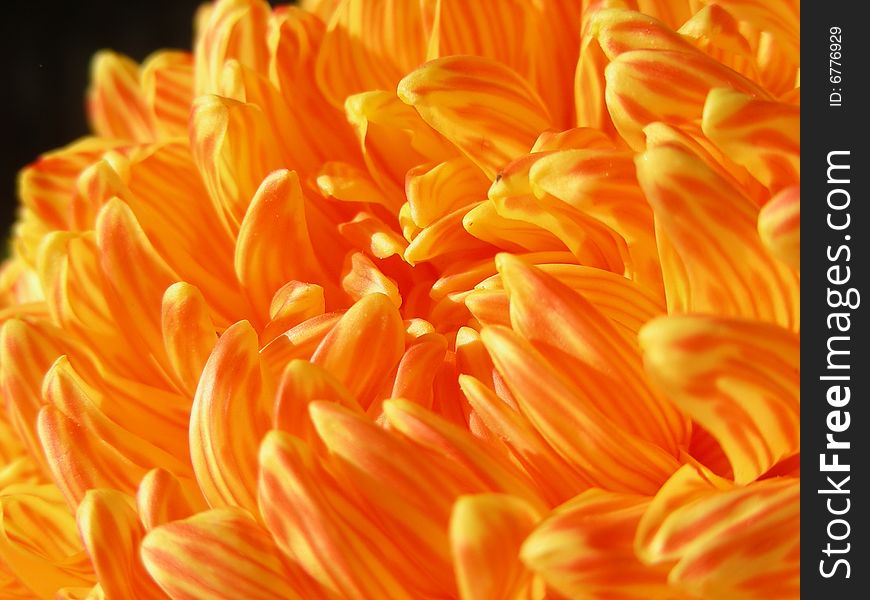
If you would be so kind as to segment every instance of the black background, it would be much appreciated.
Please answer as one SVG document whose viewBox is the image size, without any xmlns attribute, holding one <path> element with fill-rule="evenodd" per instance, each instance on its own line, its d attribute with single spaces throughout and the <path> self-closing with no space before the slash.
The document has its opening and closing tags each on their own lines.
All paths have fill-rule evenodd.
<svg viewBox="0 0 870 600">
<path fill-rule="evenodd" d="M 56 2 L 14 0 L 0 5 L 0 66 L 2 107 L 0 117 L 0 239 L 5 239 L 14 218 L 17 203 L 15 185 L 17 171 L 41 153 L 64 145 L 89 132 L 84 110 L 84 96 L 88 81 L 89 62 L 95 51 L 109 47 L 140 61 L 153 51 L 162 48 L 190 49 L 192 42 L 193 16 L 200 2 L 193 0 L 106 1 Z"/>
</svg>

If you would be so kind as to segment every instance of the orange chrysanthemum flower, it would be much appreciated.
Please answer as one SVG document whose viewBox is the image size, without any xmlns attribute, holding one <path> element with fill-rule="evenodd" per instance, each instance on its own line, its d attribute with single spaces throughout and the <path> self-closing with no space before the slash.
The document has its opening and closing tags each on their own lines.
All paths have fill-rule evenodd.
<svg viewBox="0 0 870 600">
<path fill-rule="evenodd" d="M 6 409 L 0 423 L 0 594 L 3 598 L 216 599 L 796 599 L 799 588 L 799 2 L 748 0 L 319 0 L 273 9 L 259 0 L 219 0 L 198 12 L 194 53 L 160 51 L 140 65 L 109 51 L 95 56 L 88 100 L 94 135 L 41 157 L 20 175 L 21 212 L 0 282 L 0 382 Z"/>
</svg>

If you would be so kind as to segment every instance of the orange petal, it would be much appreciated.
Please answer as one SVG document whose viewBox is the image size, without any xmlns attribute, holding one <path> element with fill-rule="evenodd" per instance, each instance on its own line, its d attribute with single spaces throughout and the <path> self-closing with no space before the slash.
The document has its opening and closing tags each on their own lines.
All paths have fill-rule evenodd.
<svg viewBox="0 0 870 600">
<path fill-rule="evenodd" d="M 404 352 L 404 329 L 401 317 L 397 309 L 387 296 L 376 293 L 364 297 L 355 303 L 341 318 L 319 345 L 311 358 L 311 362 L 323 368 L 344 384 L 351 394 L 366 409 L 386 379 L 392 372 Z"/>
<path fill-rule="evenodd" d="M 240 227 L 235 256 L 235 269 L 240 282 L 256 310 L 263 315 L 267 314 L 274 294 L 282 285 L 292 280 L 309 282 L 322 279 L 321 272 L 309 235 L 305 218 L 305 207 L 298 177 L 294 171 L 280 170 L 272 173 L 263 180 L 252 199 Z M 293 260 L 288 260 L 274 249 L 286 245 L 293 248 Z"/>
<path fill-rule="evenodd" d="M 144 476 L 139 485 L 136 495 L 136 504 L 140 520 L 146 531 L 170 522 L 186 518 L 206 508 L 205 504 L 201 496 L 188 494 L 190 490 L 184 490 L 177 478 L 167 471 L 160 469 L 153 469 Z"/>
<path fill-rule="evenodd" d="M 305 360 L 296 359 L 289 362 L 283 372 L 276 393 L 273 422 L 274 428 L 291 433 L 305 440 L 314 439 L 314 431 L 309 416 L 308 407 L 311 402 L 319 400 L 336 402 L 351 409 L 361 410 L 344 386 L 327 371 Z"/>
<path fill-rule="evenodd" d="M 503 327 L 494 326 L 483 329 L 481 337 L 496 366 L 524 413 L 547 441 L 566 460 L 592 483 L 608 489 L 650 493 L 657 489 L 677 466 L 675 459 L 659 447 L 618 428 L 598 410 L 587 392 L 572 385 L 553 369 L 539 352 L 515 333 Z"/>
<path fill-rule="evenodd" d="M 704 108 L 702 127 L 704 133 L 722 152 L 747 169 L 753 176 L 775 193 L 800 181 L 800 107 L 776 102 L 756 99 L 729 89 L 714 89 L 708 95 Z"/>
<path fill-rule="evenodd" d="M 446 530 L 453 501 L 462 494 L 486 491 L 482 484 L 455 463 L 434 452 L 418 447 L 413 452 L 408 442 L 384 430 L 365 417 L 358 416 L 332 403 L 315 402 L 311 406 L 311 417 L 319 436 L 330 452 L 340 459 L 336 467 L 338 477 L 356 491 L 363 504 L 380 522 L 383 528 L 399 547 L 425 569 L 429 580 L 417 582 L 417 586 L 444 591 L 454 589 L 451 561 Z"/>
<path fill-rule="evenodd" d="M 527 478 L 517 471 L 513 465 L 487 446 L 474 438 L 470 433 L 448 422 L 441 417 L 414 403 L 404 400 L 392 399 L 384 402 L 384 412 L 390 425 L 414 443 L 431 449 L 458 463 L 469 473 L 483 481 L 489 489 L 513 495 L 524 500 L 537 509 L 546 508 Z"/>
<path fill-rule="evenodd" d="M 434 332 L 420 336 L 405 352 L 399 363 L 390 396 L 397 398 L 405 398 L 416 402 L 423 406 L 431 406 L 433 398 L 433 383 L 439 369 L 444 362 L 447 349 L 447 342 L 443 335 Z"/>
<path fill-rule="evenodd" d="M 191 150 L 210 197 L 228 232 L 236 233 L 243 219 L 249 203 L 266 175 L 281 166 L 281 158 L 274 144 L 263 142 L 272 138 L 272 131 L 261 110 L 256 106 L 217 96 L 200 96 L 194 103 L 190 119 L 190 136 Z"/>
<path fill-rule="evenodd" d="M 151 141 L 155 138 L 156 130 L 153 116 L 145 101 L 139 78 L 139 66 L 127 57 L 108 51 L 101 51 L 94 56 L 91 65 L 91 86 L 88 91 L 87 104 L 90 121 L 97 134 L 104 137 L 141 142 Z"/>
<path fill-rule="evenodd" d="M 745 21 L 761 31 L 769 32 L 786 55 L 793 63 L 800 65 L 800 2 L 796 0 L 789 0 L 774 4 L 758 0 L 717 0 L 717 3 L 741 21 Z"/>
<path fill-rule="evenodd" d="M 468 56 L 453 56 L 429 62 L 408 75 L 399 83 L 398 94 L 403 101 L 415 108 L 426 122 L 454 144 L 476 164 L 490 180 L 494 180 L 499 170 L 515 158 L 528 152 L 538 135 L 550 126 L 550 118 L 544 105 L 535 92 L 511 69 L 493 60 Z"/>
<path fill-rule="evenodd" d="M 193 397 L 203 369 L 217 341 L 216 329 L 209 314 L 209 307 L 198 289 L 184 282 L 179 282 L 168 287 L 163 295 L 161 321 L 163 342 L 166 354 L 174 373 L 188 397 Z"/>
<path fill-rule="evenodd" d="M 420 3 L 395 0 L 344 0 L 339 4 L 329 20 L 328 28 L 318 55 L 316 68 L 317 84 L 328 100 L 336 107 L 341 107 L 348 96 L 365 91 L 379 89 L 392 89 L 403 75 L 424 61 L 425 55 L 424 23 Z"/>
<path fill-rule="evenodd" d="M 277 290 L 271 300 L 269 311 L 270 320 L 263 330 L 260 337 L 261 341 L 268 343 L 281 334 L 298 325 L 306 320 L 323 314 L 325 309 L 325 301 L 323 288 L 317 285 L 290 281 Z"/>
<path fill-rule="evenodd" d="M 525 416 L 516 411 L 478 380 L 467 375 L 460 375 L 459 382 L 462 390 L 476 414 L 490 431 L 507 445 L 511 453 L 535 482 L 543 495 L 551 505 L 555 505 L 572 497 L 591 486 L 587 480 L 567 463 L 542 437 Z"/>
<path fill-rule="evenodd" d="M 155 251 L 128 205 L 118 199 L 113 199 L 102 208 L 96 221 L 96 240 L 102 269 L 116 297 L 109 300 L 121 327 L 128 331 L 137 345 L 141 344 L 159 364 L 165 364 L 164 346 L 161 331 L 161 305 L 164 291 L 179 278 Z M 138 265 L 134 270 L 129 265 Z"/>
<path fill-rule="evenodd" d="M 356 215 L 352 221 L 340 224 L 338 228 L 340 234 L 346 238 L 358 248 L 378 259 L 385 259 L 395 255 L 403 256 L 408 244 L 399 233 L 380 219 L 372 215 L 360 212 Z"/>
<path fill-rule="evenodd" d="M 563 371 L 577 385 L 587 388 L 588 399 L 597 410 L 627 432 L 658 445 L 675 456 L 687 438 L 689 429 L 685 417 L 651 392 L 644 377 L 640 357 L 635 348 L 613 327 L 608 325 L 606 317 L 584 298 L 553 278 L 507 254 L 499 254 L 495 261 L 509 296 L 511 321 L 514 329 L 547 353 L 559 356 L 560 350 L 568 360 Z M 622 403 L 615 403 L 605 400 L 613 394 L 625 399 Z"/>
<path fill-rule="evenodd" d="M 5 401 L 4 423 L 12 427 L 20 440 L 24 442 L 29 454 L 39 461 L 41 465 L 45 464 L 36 430 L 36 420 L 38 412 L 43 403 L 41 388 L 42 378 L 50 366 L 63 352 L 60 342 L 62 335 L 59 331 L 47 335 L 45 330 L 52 331 L 51 327 L 34 325 L 18 319 L 9 319 L 3 323 L 0 329 L 0 390 Z"/>
<path fill-rule="evenodd" d="M 796 597 L 799 591 L 800 569 L 800 537 L 796 534 L 800 524 L 800 480 L 792 478 L 777 478 L 734 488 L 706 476 L 687 464 L 669 480 L 655 498 L 638 526 L 636 544 L 639 556 L 647 563 L 670 565 L 677 561 L 669 576 L 670 583 L 695 597 L 722 599 L 739 597 L 751 599 Z"/>
<path fill-rule="evenodd" d="M 222 334 L 203 371 L 191 411 L 190 424 L 190 452 L 195 474 L 203 494 L 211 507 L 238 506 L 254 511 L 256 507 L 256 459 L 260 438 L 269 428 L 269 406 L 263 395 L 263 386 L 256 334 L 249 324 L 243 321 L 232 326 Z"/>
<path fill-rule="evenodd" d="M 685 150 L 672 147 L 656 147 L 637 157 L 638 179 L 654 211 L 660 239 L 660 250 L 669 312 L 701 312 L 758 319 L 797 329 L 799 325 L 799 281 L 794 273 L 773 259 L 762 244 L 757 232 L 758 209 L 740 191 L 712 171 L 700 158 Z"/>
<path fill-rule="evenodd" d="M 527 567 L 542 578 L 550 588 L 565 598 L 615 598 L 635 600 L 670 597 L 667 582 L 667 567 L 645 567 L 635 555 L 633 543 L 637 525 L 649 504 L 649 498 L 590 489 L 557 509 L 530 534 L 522 546 L 520 556 Z"/>
<path fill-rule="evenodd" d="M 147 534 L 141 545 L 142 560 L 150 575 L 173 600 L 236 600 L 243 598 L 254 600 L 299 600 L 303 597 L 294 588 L 291 574 L 271 536 L 241 509 L 223 508 L 200 513 L 183 521 L 177 521 L 158 527 Z"/>
<path fill-rule="evenodd" d="M 411 213 L 411 217 L 417 226 L 424 228 L 455 210 L 468 206 L 481 200 L 486 197 L 486 190 L 489 184 L 476 167 L 464 156 L 434 165 L 422 165 L 408 172 L 406 181 L 405 190 Z"/>
<path fill-rule="evenodd" d="M 460 596 L 464 600 L 496 600 L 520 597 L 530 584 L 531 575 L 518 559 L 521 545 L 540 517 L 539 511 L 521 499 L 507 495 L 487 494 L 461 497 L 455 504 L 450 521 L 450 539 Z"/>
<path fill-rule="evenodd" d="M 342 279 L 342 287 L 354 302 L 370 294 L 381 294 L 388 297 L 397 308 L 401 306 L 402 300 L 396 281 L 387 276 L 364 254 L 360 252 L 353 252 L 346 258 L 344 268 L 345 274 Z"/>
<path fill-rule="evenodd" d="M 281 432 L 270 432 L 264 439 L 260 452 L 260 476 L 259 491 L 260 505 L 266 525 L 272 533 L 279 548 L 325 588 L 330 597 L 411 599 L 411 594 L 397 578 L 398 573 L 377 554 L 384 553 L 391 559 L 403 560 L 391 547 L 391 541 L 367 523 L 368 518 L 356 505 L 345 502 L 335 491 L 325 472 L 317 465 L 310 449 L 296 438 Z M 373 532 L 378 533 L 374 539 L 364 537 Z"/>
<path fill-rule="evenodd" d="M 195 86 L 196 96 L 220 92 L 223 84 L 222 75 L 226 62 L 232 59 L 249 68 L 264 74 L 268 73 L 269 53 L 266 41 L 269 4 L 260 0 L 221 0 L 213 4 L 208 12 L 199 13 L 198 33 L 195 45 Z"/>
<path fill-rule="evenodd" d="M 653 50 L 637 50 L 620 54 L 605 69 L 607 106 L 617 130 L 634 150 L 644 149 L 643 128 L 656 120 L 677 126 L 701 118 L 707 93 L 714 88 L 727 87 L 742 93 L 763 98 L 769 97 L 761 88 L 742 76 L 692 48 L 692 51 Z"/>
<path fill-rule="evenodd" d="M 106 487 L 132 493 L 146 469 L 159 465 L 179 475 L 191 475 L 190 467 L 183 456 L 178 457 L 140 437 L 133 431 L 108 418 L 94 398 L 98 392 L 88 387 L 64 356 L 58 359 L 46 374 L 43 386 L 43 394 L 49 405 L 44 408 L 39 417 L 39 432 L 52 473 L 72 505 L 76 505 L 88 489 Z M 164 421 L 159 426 L 165 437 L 184 436 L 170 422 Z"/>
<path fill-rule="evenodd" d="M 194 99 L 193 92 L 194 78 L 193 57 L 190 53 L 177 51 L 158 51 L 150 56 L 142 65 L 141 74 L 141 86 L 143 96 L 154 118 L 154 128 L 160 134 L 167 137 L 186 136 L 190 109 Z"/>
<path fill-rule="evenodd" d="M 166 597 L 145 570 L 139 558 L 139 545 L 144 533 L 137 517 L 132 498 L 114 490 L 90 490 L 84 497 L 76 512 L 79 531 L 104 593 L 111 597 L 153 599 L 162 599 Z"/>
<path fill-rule="evenodd" d="M 56 591 L 64 587 L 92 586 L 96 580 L 87 554 L 82 548 L 75 522 L 66 503 L 56 487 L 52 485 L 39 486 L 11 487 L 0 492 L 0 577 L 5 579 L 9 574 L 20 582 L 19 589 L 25 598 L 53 598 Z M 3 592 L 9 591 L 4 585 Z"/>
<path fill-rule="evenodd" d="M 638 185 L 631 153 L 609 150 L 583 149 L 558 152 L 542 157 L 529 170 L 529 181 L 537 197 L 544 198 L 547 193 L 607 226 L 624 239 L 627 247 L 626 274 L 632 279 L 654 290 L 661 288 L 661 273 L 656 249 L 652 213 Z"/>
<path fill-rule="evenodd" d="M 772 254 L 787 265 L 799 272 L 800 268 L 800 186 L 793 186 L 783 190 L 771 199 L 761 210 L 758 220 L 758 231 L 763 242 Z"/>
<path fill-rule="evenodd" d="M 722 446 L 732 465 L 736 482 L 742 484 L 751 482 L 781 460 L 800 451 L 799 369 L 800 365 L 799 338 L 789 331 L 767 324 L 700 316 L 673 316 L 654 320 L 644 327 L 639 337 L 647 370 L 655 384 L 675 403 L 713 435 Z"/>
</svg>

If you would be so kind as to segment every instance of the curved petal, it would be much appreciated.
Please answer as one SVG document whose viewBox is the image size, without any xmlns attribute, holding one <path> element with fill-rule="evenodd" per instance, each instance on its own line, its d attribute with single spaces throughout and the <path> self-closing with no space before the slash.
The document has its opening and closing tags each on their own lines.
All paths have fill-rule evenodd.
<svg viewBox="0 0 870 600">
<path fill-rule="evenodd" d="M 800 343 L 797 335 L 773 325 L 703 316 L 670 316 L 655 320 L 646 325 L 639 335 L 647 371 L 653 381 L 669 398 L 716 438 L 730 460 L 737 484 L 750 483 L 780 461 L 800 452 Z"/>
<path fill-rule="evenodd" d="M 269 428 L 270 407 L 263 393 L 263 385 L 256 333 L 247 322 L 242 321 L 232 326 L 222 334 L 203 371 L 191 411 L 189 436 L 191 460 L 197 481 L 209 505 L 216 507 L 230 505 L 256 510 L 257 453 L 260 439 Z"/>
<path fill-rule="evenodd" d="M 153 529 L 145 537 L 141 545 L 142 560 L 149 573 L 172 600 L 236 600 L 243 598 L 254 600 L 300 600 L 304 598 L 294 587 L 291 573 L 269 533 L 240 509 L 224 508 L 200 513 L 185 520 L 172 522 Z"/>
<path fill-rule="evenodd" d="M 145 570 L 138 556 L 139 545 L 144 534 L 133 505 L 133 499 L 117 491 L 101 489 L 89 491 L 84 497 L 76 512 L 79 531 L 104 593 L 113 598 L 141 598 L 145 600 L 157 600 L 167 598 Z"/>
<path fill-rule="evenodd" d="M 735 187 L 715 173 L 697 156 L 684 149 L 664 146 L 650 149 L 637 158 L 638 180 L 653 208 L 660 233 L 660 252 L 668 302 L 669 312 L 702 312 L 763 320 L 796 330 L 799 326 L 799 281 L 795 273 L 773 259 L 762 244 L 757 232 L 758 208 Z"/>
<path fill-rule="evenodd" d="M 531 584 L 531 576 L 519 559 L 520 548 L 527 535 L 531 532 L 540 517 L 539 511 L 521 499 L 501 494 L 465 496 L 459 499 L 454 506 L 450 522 L 450 541 L 461 600 L 497 600 L 522 597 Z"/>
<path fill-rule="evenodd" d="M 515 158 L 528 152 L 541 132 L 550 127 L 550 118 L 543 103 L 535 92 L 511 69 L 490 59 L 467 56 L 454 56 L 431 61 L 409 74 L 398 85 L 398 95 L 403 101 L 416 109 L 425 121 L 455 145 L 477 165 L 490 180 L 495 180 L 498 171 Z"/>
<path fill-rule="evenodd" d="M 758 231 L 763 242 L 772 254 L 787 265 L 799 272 L 800 268 L 800 186 L 794 186 L 785 189 L 771 199 L 761 210 L 758 220 Z"/>
</svg>

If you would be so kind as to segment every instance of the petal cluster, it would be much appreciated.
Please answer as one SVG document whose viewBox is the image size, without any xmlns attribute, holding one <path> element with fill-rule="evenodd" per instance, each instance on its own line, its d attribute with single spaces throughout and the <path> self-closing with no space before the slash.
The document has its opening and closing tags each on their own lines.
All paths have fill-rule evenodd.
<svg viewBox="0 0 870 600">
<path fill-rule="evenodd" d="M 197 12 L 193 51 L 158 51 L 141 64 L 108 50 L 95 56 L 87 99 L 93 134 L 40 157 L 19 174 L 20 214 L 0 277 L 0 592 L 2 598 L 117 599 L 672 599 L 796 598 L 799 594 L 800 165 L 799 2 L 636 0 L 310 0 L 273 9 L 263 0 L 215 0 Z"/>
</svg>

